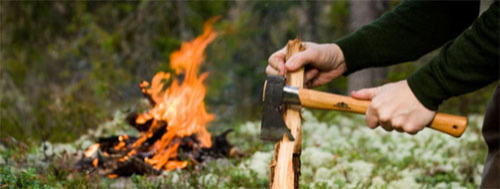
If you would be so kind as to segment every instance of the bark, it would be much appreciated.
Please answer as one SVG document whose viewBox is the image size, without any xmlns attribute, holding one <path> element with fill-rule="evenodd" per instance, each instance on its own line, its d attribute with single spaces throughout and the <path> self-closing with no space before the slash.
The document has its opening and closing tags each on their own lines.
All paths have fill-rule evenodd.
<svg viewBox="0 0 500 189">
<path fill-rule="evenodd" d="M 301 3 L 303 13 L 300 15 L 299 22 L 299 33 L 301 37 L 304 41 L 317 41 L 318 39 L 318 35 L 317 33 L 318 29 L 317 16 L 320 10 L 319 2 L 315 1 L 310 1 L 302 0 Z"/>
<path fill-rule="evenodd" d="M 176 1 L 177 9 L 177 14 L 179 21 L 179 30 L 181 38 L 183 41 L 187 41 L 191 36 L 191 34 L 189 30 L 187 28 L 185 19 L 186 15 L 185 11 L 187 7 L 186 5 L 186 1 L 178 0 L 180 1 Z"/>
</svg>

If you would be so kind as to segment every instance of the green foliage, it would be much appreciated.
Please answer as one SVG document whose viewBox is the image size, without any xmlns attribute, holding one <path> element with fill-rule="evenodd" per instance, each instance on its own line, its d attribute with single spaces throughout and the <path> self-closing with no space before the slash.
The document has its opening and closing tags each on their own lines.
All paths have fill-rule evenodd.
<svg viewBox="0 0 500 189">
<path fill-rule="evenodd" d="M 347 33 L 348 33 L 349 28 L 345 26 L 349 25 L 348 24 L 349 12 L 349 4 L 347 0 L 341 0 L 339 1 L 335 1 L 329 6 L 331 6 L 331 10 L 328 15 L 328 17 L 330 22 L 330 26 L 329 31 L 334 31 L 335 37 L 335 38 L 339 38 L 343 35 Z"/>
<path fill-rule="evenodd" d="M 258 178 L 256 173 L 251 171 L 249 175 L 246 171 L 235 166 L 238 161 L 230 161 L 222 160 L 220 161 L 213 161 L 204 166 L 206 168 L 200 169 L 197 168 L 184 170 L 181 172 L 175 171 L 158 176 L 150 176 L 134 175 L 130 177 L 130 179 L 134 185 L 134 188 L 156 188 L 160 187 L 177 188 L 189 188 L 193 187 L 200 188 L 236 188 L 240 187 L 251 188 L 260 188 L 268 186 L 268 180 L 263 180 Z"/>
<path fill-rule="evenodd" d="M 89 181 L 82 176 L 67 180 L 68 173 L 56 173 L 52 172 L 44 173 L 38 171 L 34 168 L 29 168 L 26 170 L 14 170 L 14 168 L 9 166 L 5 166 L 0 168 L 0 185 L 3 188 L 30 188 L 34 189 L 65 188 L 85 188 L 90 186 Z"/>
<path fill-rule="evenodd" d="M 35 169 L 31 168 L 30 168 L 26 171 L 22 171 L 18 174 L 14 174 L 10 167 L 3 167 L 1 168 L 0 169 L 0 185 L 7 185 L 9 189 L 10 188 L 50 188 L 46 185 L 40 185 L 40 182 L 37 178 L 37 174 L 35 173 Z"/>
<path fill-rule="evenodd" d="M 481 129 L 479 125 L 481 116 L 468 117 L 471 122 L 467 131 L 460 140 L 426 128 L 414 136 L 403 134 L 386 132 L 381 129 L 372 130 L 367 128 L 362 117 L 338 113 L 331 115 L 320 114 L 323 118 L 317 117 L 306 111 L 303 115 L 306 120 L 303 126 L 303 149 L 301 159 L 302 163 L 300 183 L 301 188 L 400 188 L 406 186 L 414 188 L 452 188 L 461 187 L 476 188 L 480 180 L 480 175 L 487 148 L 480 138 Z M 73 166 L 81 156 L 72 156 L 75 146 L 79 146 L 83 141 L 63 144 L 46 143 L 40 147 L 27 147 L 23 143 L 12 139 L 0 141 L 0 186 L 9 188 L 120 188 L 125 186 L 136 188 L 267 188 L 269 183 L 268 166 L 274 146 L 269 143 L 263 143 L 258 138 L 260 124 L 256 121 L 234 124 L 235 131 L 228 136 L 244 156 L 208 161 L 199 166 L 192 166 L 180 171 L 165 172 L 158 176 L 146 175 L 136 175 L 114 179 L 109 179 L 94 172 L 83 172 L 75 171 Z M 89 132 L 95 137 L 108 133 L 116 134 L 123 131 L 123 113 L 115 113 L 115 118 L 100 125 L 95 132 Z M 86 134 L 83 138 L 93 138 Z"/>
<path fill-rule="evenodd" d="M 130 178 L 135 188 L 159 188 L 163 185 L 164 185 L 161 179 L 155 180 L 151 180 L 146 177 L 147 176 L 136 175 L 132 175 Z"/>
</svg>

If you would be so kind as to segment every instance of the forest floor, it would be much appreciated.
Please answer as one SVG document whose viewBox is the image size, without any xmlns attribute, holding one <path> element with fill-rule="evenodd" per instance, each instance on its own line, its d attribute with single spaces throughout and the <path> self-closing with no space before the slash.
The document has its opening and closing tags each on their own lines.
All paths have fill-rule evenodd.
<svg viewBox="0 0 500 189">
<path fill-rule="evenodd" d="M 469 116 L 469 127 L 461 138 L 457 139 L 426 128 L 415 136 L 393 132 L 389 133 L 380 128 L 372 130 L 365 126 L 363 116 L 355 116 L 337 113 L 331 113 L 318 115 L 304 110 L 302 165 L 300 183 L 301 188 L 477 188 L 480 183 L 482 169 L 487 149 L 481 136 L 480 127 L 483 117 L 479 115 Z M 229 141 L 245 154 L 242 158 L 217 159 L 200 166 L 169 172 L 164 172 L 158 176 L 136 175 L 111 179 L 104 176 L 91 176 L 90 174 L 74 170 L 75 154 L 79 154 L 95 141 L 95 137 L 126 133 L 132 135 L 139 134 L 124 122 L 125 114 L 118 110 L 112 119 L 102 124 L 95 130 L 91 130 L 75 142 L 66 144 L 53 144 L 46 142 L 39 146 L 28 146 L 11 138 L 3 138 L 0 144 L 0 188 L 158 188 L 266 188 L 269 183 L 268 175 L 269 169 L 268 165 L 272 155 L 273 145 L 259 140 L 260 123 L 256 121 L 234 125 L 234 132 L 228 136 Z"/>
</svg>

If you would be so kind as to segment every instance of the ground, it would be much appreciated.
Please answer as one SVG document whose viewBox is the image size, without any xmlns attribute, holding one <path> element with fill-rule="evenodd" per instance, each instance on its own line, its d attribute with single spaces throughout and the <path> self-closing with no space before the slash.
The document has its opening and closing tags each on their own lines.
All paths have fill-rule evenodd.
<svg viewBox="0 0 500 189">
<path fill-rule="evenodd" d="M 482 168 L 486 153 L 486 147 L 480 133 L 482 115 L 469 115 L 469 127 L 461 138 L 455 138 L 427 128 L 414 136 L 395 132 L 389 133 L 380 128 L 372 130 L 365 126 L 363 117 L 333 112 L 329 113 L 304 111 L 302 165 L 300 183 L 300 188 L 477 188 L 480 183 Z M 269 183 L 268 175 L 269 169 L 268 164 L 272 154 L 272 145 L 259 140 L 260 124 L 258 120 L 234 125 L 235 131 L 229 135 L 229 140 L 246 155 L 240 158 L 220 159 L 209 162 L 201 166 L 170 172 L 165 172 L 159 176 L 134 175 L 130 177 L 111 179 L 93 176 L 89 173 L 74 171 L 73 166 L 75 161 L 85 148 L 90 145 L 95 137 L 127 133 L 131 135 L 138 135 L 123 120 L 126 115 L 120 111 L 116 111 L 114 119 L 100 125 L 97 130 L 91 130 L 74 143 L 58 144 L 45 143 L 39 146 L 29 147 L 11 138 L 2 139 L 0 147 L 0 188 L 149 188 L 155 188 L 159 186 L 167 186 L 175 188 L 266 188 Z"/>
</svg>

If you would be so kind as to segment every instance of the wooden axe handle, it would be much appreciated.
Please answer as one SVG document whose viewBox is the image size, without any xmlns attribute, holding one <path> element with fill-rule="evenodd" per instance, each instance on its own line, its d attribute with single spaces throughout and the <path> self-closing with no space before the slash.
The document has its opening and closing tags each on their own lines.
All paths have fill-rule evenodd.
<svg viewBox="0 0 500 189">
<path fill-rule="evenodd" d="M 331 110 L 335 110 L 339 111 L 356 113 L 360 114 L 364 114 L 369 106 L 371 101 L 367 100 L 359 100 L 346 96 L 338 95 L 329 93 L 306 89 L 299 89 L 299 96 L 301 104 L 304 107 L 320 109 Z M 436 113 L 436 114 L 429 126 L 431 128 L 441 132 L 446 133 L 455 137 L 460 137 L 466 129 L 469 120 L 465 117 L 442 113 Z"/>
</svg>

